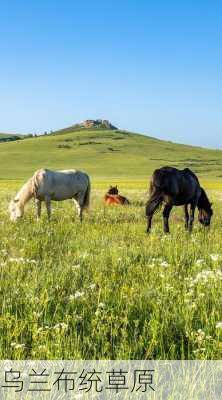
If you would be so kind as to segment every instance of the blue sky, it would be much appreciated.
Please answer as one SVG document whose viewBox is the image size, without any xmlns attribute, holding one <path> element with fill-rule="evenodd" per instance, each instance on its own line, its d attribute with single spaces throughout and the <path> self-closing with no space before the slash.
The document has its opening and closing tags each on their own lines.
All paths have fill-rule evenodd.
<svg viewBox="0 0 222 400">
<path fill-rule="evenodd" d="M 0 8 L 0 132 L 39 132 L 64 127 L 88 118 L 105 118 L 110 120 L 120 128 L 136 131 L 172 141 L 222 148 L 222 3 L 218 1 L 163 1 L 123 0 L 83 1 L 67 0 L 9 1 L 1 0 Z"/>
</svg>

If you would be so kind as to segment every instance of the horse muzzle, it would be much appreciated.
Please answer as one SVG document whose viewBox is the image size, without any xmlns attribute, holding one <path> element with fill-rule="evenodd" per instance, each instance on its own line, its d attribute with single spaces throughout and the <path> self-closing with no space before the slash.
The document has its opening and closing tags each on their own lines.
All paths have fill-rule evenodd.
<svg viewBox="0 0 222 400">
<path fill-rule="evenodd" d="M 208 219 L 199 219 L 199 221 L 202 225 L 206 227 L 209 226 L 210 226 L 210 220 Z"/>
</svg>

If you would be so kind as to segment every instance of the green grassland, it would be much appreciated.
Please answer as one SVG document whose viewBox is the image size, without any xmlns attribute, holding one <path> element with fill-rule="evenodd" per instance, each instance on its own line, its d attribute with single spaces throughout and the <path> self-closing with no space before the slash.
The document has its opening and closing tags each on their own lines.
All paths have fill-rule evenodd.
<svg viewBox="0 0 222 400">
<path fill-rule="evenodd" d="M 98 129 L 95 130 L 85 129 L 67 133 L 66 129 L 62 134 L 49 135 L 7 143 L 0 143 L 0 179 L 23 179 L 29 177 L 37 168 L 46 167 L 55 169 L 76 168 L 88 171 L 92 178 L 97 180 L 110 178 L 117 178 L 125 180 L 140 179 L 144 180 L 150 175 L 155 168 L 165 165 L 173 165 L 179 167 L 190 167 L 202 177 L 218 179 L 222 178 L 222 151 L 216 150 L 211 150 L 184 145 L 180 145 L 145 136 L 122 131 L 118 131 Z"/>
<path fill-rule="evenodd" d="M 27 359 L 220 359 L 222 354 L 222 305 L 221 301 L 222 277 L 221 267 L 222 261 L 221 239 L 222 225 L 221 200 L 222 152 L 174 144 L 143 136 L 120 131 L 83 130 L 0 144 L 0 354 L 0 358 Z M 214 215 L 211 228 L 206 230 L 196 222 L 192 236 L 184 231 L 182 209 L 174 210 L 170 221 L 171 235 L 163 235 L 161 213 L 155 216 L 151 235 L 145 235 L 144 207 L 147 195 L 148 178 L 153 169 L 166 164 L 181 167 L 188 166 L 196 171 L 214 204 Z M 53 218 L 49 224 L 44 211 L 41 221 L 36 222 L 34 203 L 28 205 L 24 219 L 15 224 L 8 220 L 8 202 L 24 180 L 31 176 L 34 170 L 41 167 L 58 169 L 77 168 L 86 170 L 92 177 L 92 196 L 90 213 L 85 215 L 84 222 L 80 224 L 71 201 L 53 204 Z M 103 207 L 103 195 L 108 185 L 116 182 L 120 184 L 121 193 L 130 199 L 131 205 L 127 207 Z"/>
</svg>

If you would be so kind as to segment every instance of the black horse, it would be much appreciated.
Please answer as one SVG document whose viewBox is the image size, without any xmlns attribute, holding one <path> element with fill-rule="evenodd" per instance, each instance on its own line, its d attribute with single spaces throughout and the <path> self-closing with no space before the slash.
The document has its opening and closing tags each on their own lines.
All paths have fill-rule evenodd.
<svg viewBox="0 0 222 400">
<path fill-rule="evenodd" d="M 182 171 L 172 167 L 164 167 L 154 171 L 150 184 L 150 197 L 146 205 L 146 216 L 148 221 L 147 228 L 147 232 L 150 232 L 153 214 L 158 210 L 162 203 L 164 203 L 163 216 L 164 228 L 164 232 L 169 232 L 169 225 L 168 220 L 173 206 L 179 206 L 184 205 L 185 219 L 185 229 L 186 227 L 191 233 L 194 219 L 195 210 L 196 206 L 199 210 L 198 221 L 205 226 L 209 226 L 213 213 L 211 205 L 212 206 L 204 190 L 200 185 L 198 179 L 194 173 L 187 168 Z M 190 205 L 190 213 L 188 210 L 188 205 Z"/>
</svg>

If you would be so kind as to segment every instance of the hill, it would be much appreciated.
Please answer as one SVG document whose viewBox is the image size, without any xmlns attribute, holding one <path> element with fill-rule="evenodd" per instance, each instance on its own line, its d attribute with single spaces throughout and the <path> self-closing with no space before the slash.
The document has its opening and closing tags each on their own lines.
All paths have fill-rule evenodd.
<svg viewBox="0 0 222 400">
<path fill-rule="evenodd" d="M 23 136 L 21 135 L 14 134 L 10 134 L 0 133 L 0 142 L 5 142 L 19 140 L 23 138 Z"/>
<path fill-rule="evenodd" d="M 147 179 L 154 169 L 166 165 L 171 165 L 180 168 L 189 167 L 202 177 L 222 178 L 222 150 L 212 150 L 169 142 L 138 134 L 115 129 L 89 128 L 75 126 L 49 134 L 24 140 L 13 141 L 8 143 L 0 143 L 0 179 L 24 179 L 30 176 L 37 169 L 42 167 L 55 169 L 78 168 L 87 171 L 93 178 L 100 179 L 112 177 L 118 179 Z"/>
</svg>

